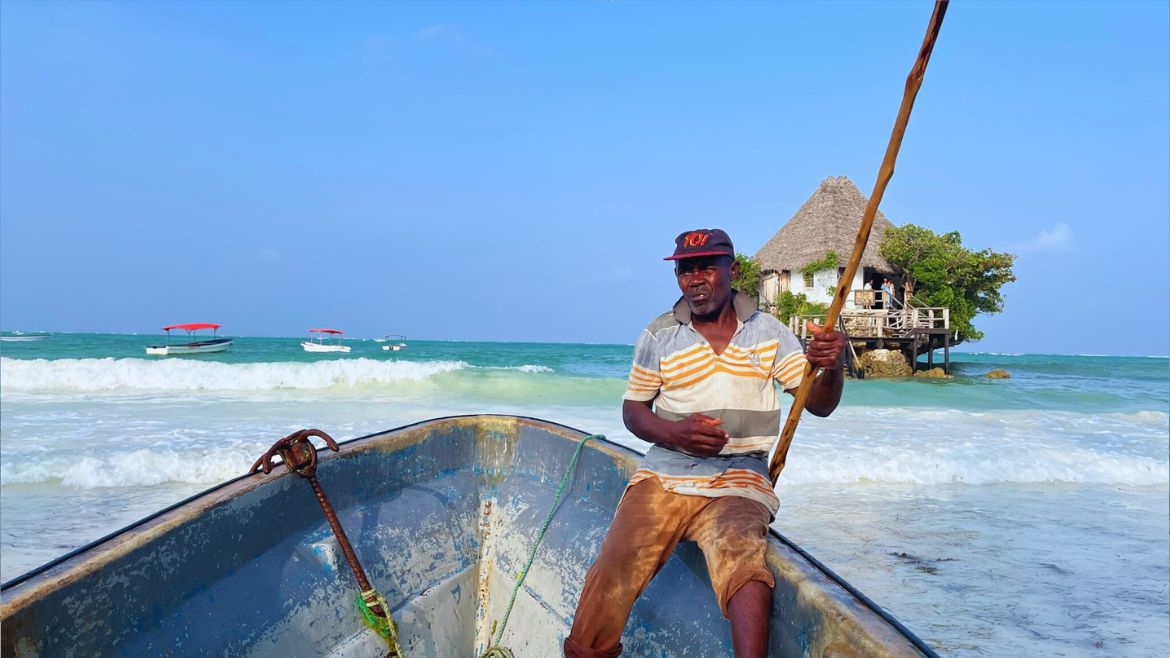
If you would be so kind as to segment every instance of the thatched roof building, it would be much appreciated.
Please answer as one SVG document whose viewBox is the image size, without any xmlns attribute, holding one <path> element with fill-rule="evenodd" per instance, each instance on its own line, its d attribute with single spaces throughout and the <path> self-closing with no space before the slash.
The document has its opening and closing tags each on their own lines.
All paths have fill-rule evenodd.
<svg viewBox="0 0 1170 658">
<path fill-rule="evenodd" d="M 801 270 L 804 265 L 820 259 L 830 250 L 836 251 L 842 267 L 851 253 L 868 199 L 846 176 L 826 178 L 815 192 L 788 221 L 754 256 L 762 273 Z M 886 229 L 894 225 L 879 211 L 874 221 L 871 234 L 861 260 L 859 272 L 866 268 L 873 271 L 891 273 L 896 271 L 895 267 L 880 255 L 880 245 Z"/>
</svg>

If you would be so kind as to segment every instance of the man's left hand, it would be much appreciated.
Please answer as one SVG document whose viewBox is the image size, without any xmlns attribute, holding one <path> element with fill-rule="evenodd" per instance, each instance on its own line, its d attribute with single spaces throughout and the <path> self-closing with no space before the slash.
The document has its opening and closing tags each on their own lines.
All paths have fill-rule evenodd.
<svg viewBox="0 0 1170 658">
<path fill-rule="evenodd" d="M 806 356 L 809 362 L 818 367 L 827 369 L 836 368 L 841 365 L 841 358 L 846 346 L 846 335 L 840 331 L 826 330 L 809 319 L 807 323 L 807 328 L 812 337 L 806 351 Z"/>
</svg>

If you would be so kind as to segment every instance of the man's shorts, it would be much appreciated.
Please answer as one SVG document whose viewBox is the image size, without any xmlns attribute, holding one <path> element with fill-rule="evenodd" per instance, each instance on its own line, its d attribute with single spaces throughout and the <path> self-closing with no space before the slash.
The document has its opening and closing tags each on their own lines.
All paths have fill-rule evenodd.
<svg viewBox="0 0 1170 658">
<path fill-rule="evenodd" d="M 731 496 L 713 498 L 678 494 L 665 491 L 657 479 L 646 479 L 628 488 L 620 504 L 596 560 L 587 575 L 566 649 L 569 655 L 609 656 L 621 651 L 620 638 L 634 601 L 669 557 L 680 540 L 696 541 L 703 553 L 716 597 L 725 618 L 731 598 L 746 584 L 754 580 L 774 589 L 775 581 L 765 562 L 766 537 L 771 514 L 764 504 L 743 497 Z"/>
</svg>

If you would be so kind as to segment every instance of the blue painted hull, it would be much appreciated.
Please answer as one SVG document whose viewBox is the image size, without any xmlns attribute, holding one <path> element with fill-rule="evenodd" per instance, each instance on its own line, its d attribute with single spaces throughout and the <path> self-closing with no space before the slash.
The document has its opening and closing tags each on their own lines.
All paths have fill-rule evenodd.
<svg viewBox="0 0 1170 658">
<path fill-rule="evenodd" d="M 280 474 L 246 476 L 215 488 L 4 585 L 0 600 L 2 656 L 384 656 L 386 646 L 361 624 L 353 606 L 356 585 L 307 482 L 282 470 Z M 338 454 L 322 454 L 318 475 L 372 583 L 390 602 L 407 657 L 478 656 L 487 644 L 492 623 L 502 618 L 515 578 L 527 559 L 529 547 L 553 501 L 555 488 L 582 434 L 548 422 L 505 416 L 476 416 L 435 420 L 348 442 Z M 576 475 L 550 527 L 512 613 L 503 642 L 519 657 L 555 657 L 569 626 L 580 588 L 638 456 L 621 446 L 593 440 L 583 450 Z M 767 563 L 776 575 L 771 644 L 773 656 L 931 656 L 915 637 L 777 535 L 772 537 Z M 627 656 L 732 656 L 729 629 L 711 593 L 702 556 L 693 545 L 683 544 L 636 603 L 623 640 Z"/>
</svg>

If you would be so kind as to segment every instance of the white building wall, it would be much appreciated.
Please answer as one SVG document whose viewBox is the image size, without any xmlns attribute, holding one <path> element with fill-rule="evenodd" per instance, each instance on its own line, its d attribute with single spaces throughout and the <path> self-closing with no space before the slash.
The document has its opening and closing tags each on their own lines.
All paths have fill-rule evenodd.
<svg viewBox="0 0 1170 658">
<path fill-rule="evenodd" d="M 837 267 L 816 272 L 813 278 L 813 286 L 809 288 L 804 287 L 804 271 L 793 271 L 791 286 L 793 294 L 804 294 L 809 301 L 828 304 L 832 302 L 833 297 L 826 290 L 837 285 L 839 275 Z M 850 289 L 860 289 L 864 283 L 863 274 L 860 269 L 854 276 L 852 285 Z M 854 309 L 852 294 L 847 297 L 845 308 Z"/>
<path fill-rule="evenodd" d="M 861 290 L 864 284 L 864 268 L 859 267 L 857 272 L 855 272 L 850 290 Z M 854 297 L 851 292 L 847 297 L 845 307 L 847 309 L 859 308 L 854 303 Z"/>
</svg>

